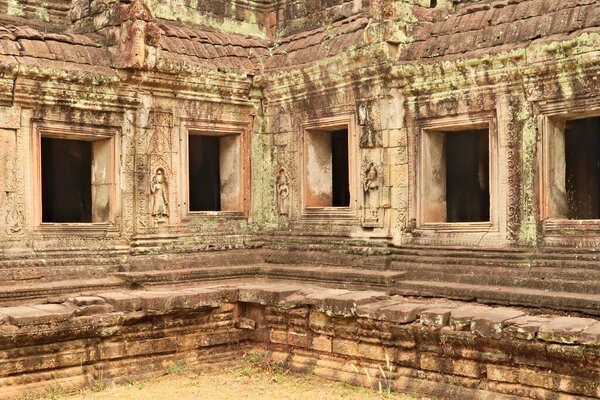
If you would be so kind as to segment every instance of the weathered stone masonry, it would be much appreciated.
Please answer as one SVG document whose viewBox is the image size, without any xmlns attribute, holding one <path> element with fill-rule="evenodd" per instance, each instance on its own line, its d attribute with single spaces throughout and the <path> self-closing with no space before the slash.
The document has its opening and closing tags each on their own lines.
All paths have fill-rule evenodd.
<svg viewBox="0 0 600 400">
<path fill-rule="evenodd" d="M 165 326 L 179 321 L 223 336 L 223 360 L 244 350 L 237 342 L 265 345 L 275 359 L 287 351 L 298 368 L 318 361 L 327 365 L 323 376 L 357 382 L 342 357 L 374 365 L 382 359 L 359 351 L 368 343 L 392 349 L 411 378 L 405 389 L 418 380 L 444 382 L 445 397 L 456 398 L 453 387 L 522 397 L 552 398 L 554 393 L 596 397 L 595 343 L 551 345 L 544 337 L 513 339 L 531 350 L 524 365 L 506 330 L 500 338 L 484 339 L 455 327 L 431 328 L 420 320 L 402 326 L 418 343 L 406 352 L 388 340 L 389 323 L 357 315 L 330 319 L 334 332 L 309 329 L 322 345 L 332 341 L 332 354 L 295 341 L 304 336 L 282 328 L 315 313 L 300 301 L 296 317 L 277 306 L 249 306 L 268 321 L 255 335 L 228 325 L 212 326 L 214 320 L 239 321 L 245 306 L 220 298 L 221 311 L 181 309 L 161 316 L 114 316 L 112 303 L 70 304 L 68 299 L 112 292 L 188 289 L 193 285 L 241 284 L 256 281 L 301 281 L 327 288 L 384 291 L 386 295 L 425 297 L 525 307 L 533 314 L 599 316 L 600 297 L 597 248 L 600 216 L 597 135 L 600 107 L 598 72 L 600 5 L 596 0 L 385 0 L 283 1 L 0 0 L 0 306 L 42 308 L 29 325 L 18 326 L 31 310 L 18 308 L 0 319 L 4 352 L 15 358 L 54 352 L 55 345 L 69 337 L 75 353 L 88 340 L 100 344 L 104 335 L 93 326 L 98 318 L 115 327 L 129 320 L 140 351 L 114 345 L 110 358 L 89 354 L 88 367 L 129 354 L 133 372 L 136 355 L 147 357 L 148 321 L 164 324 L 169 339 L 181 335 Z M 35 388 L 51 378 L 53 367 L 75 377 L 87 373 L 48 354 L 46 366 L 12 364 L 3 388 Z M 37 325 L 48 311 L 56 330 L 43 343 Z M 438 337 L 474 347 L 458 355 L 436 342 Z M 170 339 L 168 352 L 197 351 L 198 346 Z M 84 305 L 96 317 L 73 316 Z M 578 373 L 583 383 L 560 383 Z M 351 325 L 354 333 L 344 337 L 343 327 Z M 564 366 L 546 358 L 566 359 Z"/>
<path fill-rule="evenodd" d="M 293 370 L 364 386 L 386 384 L 378 369 L 392 364 L 391 383 L 393 390 L 410 391 L 447 398 L 474 399 L 486 398 L 503 399 L 531 398 L 560 399 L 598 398 L 600 392 L 598 354 L 600 322 L 590 318 L 532 316 L 514 309 L 473 305 L 444 300 L 423 302 L 400 297 L 391 297 L 380 291 L 353 291 L 302 285 L 260 283 L 218 286 L 172 291 L 167 290 L 100 293 L 95 296 L 75 297 L 64 303 L 1 308 L 0 350 L 3 355 L 0 371 L 1 398 L 12 398 L 25 390 L 36 390 L 49 382 L 66 387 L 76 387 L 100 376 L 104 379 L 142 378 L 177 361 L 192 367 L 216 366 L 233 362 L 250 349 L 261 352 L 264 359 L 283 364 Z"/>
</svg>

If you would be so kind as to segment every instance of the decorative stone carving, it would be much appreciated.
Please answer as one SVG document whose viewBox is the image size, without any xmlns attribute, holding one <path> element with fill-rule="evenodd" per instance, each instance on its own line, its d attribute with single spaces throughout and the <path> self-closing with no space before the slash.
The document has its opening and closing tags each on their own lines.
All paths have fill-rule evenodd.
<svg viewBox="0 0 600 400">
<path fill-rule="evenodd" d="M 361 148 L 373 148 L 382 146 L 382 137 L 381 132 L 376 125 L 376 122 L 379 117 L 379 113 L 375 107 L 376 102 L 370 101 L 372 102 L 363 102 L 358 107 L 358 125 L 361 127 L 359 144 Z"/>
<path fill-rule="evenodd" d="M 276 185 L 277 193 L 277 204 L 279 215 L 289 216 L 289 195 L 290 194 L 289 187 L 289 180 L 285 168 L 281 167 L 277 176 L 277 181 Z"/>
<path fill-rule="evenodd" d="M 11 233 L 18 233 L 22 231 L 24 222 L 24 218 L 22 210 L 17 202 L 11 194 L 7 193 L 6 203 L 7 203 L 5 220 L 6 226 L 7 231 Z"/>
<path fill-rule="evenodd" d="M 155 221 L 156 222 L 166 222 L 166 218 L 169 216 L 168 195 L 168 187 L 165 173 L 163 168 L 157 168 L 151 182 L 151 214 Z"/>
<path fill-rule="evenodd" d="M 363 169 L 363 191 L 364 195 L 363 208 L 363 219 L 362 223 L 363 227 L 383 227 L 383 210 L 380 206 L 380 202 L 382 186 L 382 181 L 380 172 L 374 162 L 367 162 Z"/>
</svg>

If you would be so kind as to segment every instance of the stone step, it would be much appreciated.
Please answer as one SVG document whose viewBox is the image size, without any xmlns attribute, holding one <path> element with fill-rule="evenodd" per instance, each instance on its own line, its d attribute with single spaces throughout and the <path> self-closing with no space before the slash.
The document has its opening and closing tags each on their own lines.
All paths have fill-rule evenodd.
<svg viewBox="0 0 600 400">
<path fill-rule="evenodd" d="M 520 287 L 503 287 L 462 283 L 404 280 L 396 283 L 390 293 L 408 296 L 431 297 L 441 297 L 492 304 L 501 304 L 563 311 L 578 312 L 591 315 L 600 315 L 600 294 L 586 294 L 545 290 Z"/>
<path fill-rule="evenodd" d="M 138 255 L 130 258 L 127 263 L 123 263 L 123 272 L 133 272 L 175 270 L 180 270 L 197 268 L 202 267 L 227 267 L 240 265 L 257 264 L 261 264 L 263 258 L 261 252 L 258 250 L 250 252 L 247 250 L 230 250 L 226 251 L 215 251 L 185 254 L 178 253 L 175 258 L 172 254 Z"/>
<path fill-rule="evenodd" d="M 334 283 L 339 286 L 360 287 L 364 288 L 377 287 L 389 287 L 395 284 L 395 282 L 403 277 L 406 273 L 397 271 L 377 271 L 360 268 L 353 268 L 331 267 L 300 265 L 280 265 L 270 264 L 265 268 L 264 277 L 272 279 L 278 279 L 301 280 L 302 282 L 319 283 L 323 284 L 330 283 Z"/>
<path fill-rule="evenodd" d="M 12 284 L 21 284 L 47 282 L 56 282 L 60 280 L 91 279 L 98 279 L 108 277 L 110 273 L 118 272 L 120 269 L 120 265 L 107 264 L 105 265 L 76 265 L 54 266 L 32 266 L 16 268 L 8 268 L 0 269 L 0 286 L 8 286 Z"/>
<path fill-rule="evenodd" d="M 300 281 L 314 283 L 323 283 L 341 286 L 350 285 L 356 287 L 368 287 L 372 286 L 385 287 L 392 286 L 396 280 L 401 278 L 406 273 L 395 271 L 377 271 L 355 268 L 327 267 L 319 266 L 299 265 L 254 264 L 250 265 L 219 267 L 206 267 L 169 270 L 137 271 L 116 273 L 112 275 L 134 286 L 144 286 L 178 284 L 201 281 L 225 280 L 256 277 L 268 279 Z"/>
<path fill-rule="evenodd" d="M 28 258 L 22 258 L 6 259 L 0 260 L 0 270 L 7 268 L 17 268 L 33 267 L 56 266 L 89 265 L 92 263 L 98 265 L 120 265 L 123 261 L 123 256 L 104 256 L 93 253 L 95 254 L 69 255 L 39 255 L 31 256 Z"/>
<path fill-rule="evenodd" d="M 586 293 L 600 293 L 600 271 L 596 268 L 560 268 L 540 266 L 524 267 L 515 267 L 476 265 L 468 263 L 460 264 L 447 264 L 440 261 L 430 262 L 425 261 L 421 262 L 392 262 L 389 268 L 407 272 L 406 279 L 417 280 L 427 280 L 453 282 L 508 286 L 518 286 L 559 291 Z"/>
<path fill-rule="evenodd" d="M 596 269 L 600 258 L 599 252 L 583 250 L 579 252 L 561 249 L 541 249 L 534 253 L 530 249 L 524 250 L 478 248 L 405 246 L 396 248 L 358 244 L 307 243 L 274 239 L 265 243 L 265 261 L 273 263 L 306 263 L 306 261 L 324 265 L 349 265 L 363 266 L 374 269 L 385 269 L 385 265 L 391 262 L 416 263 L 445 263 L 449 265 L 456 265 L 469 264 L 473 265 L 514 267 L 518 268 L 529 267 L 582 268 Z M 365 263 L 365 259 L 378 258 L 382 259 L 375 263 Z"/>
<path fill-rule="evenodd" d="M 86 294 L 123 288 L 123 282 L 113 277 L 106 277 L 108 278 L 94 279 L 63 280 L 55 282 L 47 282 L 34 284 L 12 285 L 0 286 L 0 305 L 4 306 L 19 305 L 37 301 L 41 299 L 52 302 L 53 300 L 60 301 L 68 296 Z"/>
<path fill-rule="evenodd" d="M 570 269 L 571 268 L 580 268 L 597 269 L 599 260 L 562 259 L 511 259 L 480 257 L 456 257 L 448 255 L 439 255 L 435 256 L 429 255 L 421 255 L 401 256 L 393 255 L 391 263 L 414 263 L 423 264 L 434 263 L 452 265 L 462 265 L 499 266 L 511 268 L 536 267 L 544 267 Z"/>
<path fill-rule="evenodd" d="M 483 279 L 481 275 L 447 273 L 449 274 L 423 273 L 406 273 L 405 280 L 423 280 L 437 282 L 445 282 L 462 283 L 479 285 L 483 284 L 491 286 L 508 287 L 519 287 L 560 292 L 570 292 L 586 294 L 600 294 L 600 279 L 596 278 L 592 280 L 585 281 L 581 280 L 549 279 L 544 278 L 512 276 L 503 272 L 489 270 Z"/>
<path fill-rule="evenodd" d="M 260 269 L 259 265 L 244 265 L 240 266 L 210 267 L 160 270 L 122 272 L 114 273 L 113 276 L 133 286 L 147 286 L 204 281 L 224 280 L 242 278 L 254 277 L 258 275 Z"/>
<path fill-rule="evenodd" d="M 384 270 L 389 263 L 390 260 L 388 255 L 371 254 L 367 256 L 360 254 L 344 253 L 332 251 L 295 250 L 287 249 L 270 249 L 264 252 L 264 261 L 271 264 L 306 265 L 334 267 L 359 267 L 367 269 Z"/>
<path fill-rule="evenodd" d="M 512 249 L 476 248 L 448 247 L 422 246 L 403 246 L 394 248 L 391 251 L 393 258 L 401 260 L 428 257 L 434 258 L 457 259 L 478 259 L 482 264 L 486 260 L 539 264 L 549 264 L 564 265 L 559 262 L 576 263 L 597 263 L 600 259 L 600 252 L 590 249 L 545 248 L 516 250 Z"/>
</svg>

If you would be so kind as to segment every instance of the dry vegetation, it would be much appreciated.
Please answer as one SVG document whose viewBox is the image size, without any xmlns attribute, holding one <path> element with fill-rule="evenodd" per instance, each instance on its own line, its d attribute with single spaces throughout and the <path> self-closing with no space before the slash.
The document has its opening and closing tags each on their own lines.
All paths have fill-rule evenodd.
<svg viewBox="0 0 600 400">
<path fill-rule="evenodd" d="M 79 389 L 73 394 L 57 387 L 51 387 L 46 394 L 30 394 L 21 396 L 18 400 L 170 400 L 195 400 L 199 399 L 222 400 L 244 399 L 267 400 L 338 400 L 415 400 L 424 398 L 411 394 L 388 393 L 384 390 L 372 390 L 324 380 L 311 376 L 298 375 L 281 368 L 260 364 L 258 355 L 251 353 L 236 367 L 228 369 L 198 374 L 191 371 L 183 363 L 175 362 L 159 377 L 142 381 L 137 381 L 128 377 L 123 377 L 124 384 L 115 385 L 96 380 L 93 387 Z"/>
</svg>

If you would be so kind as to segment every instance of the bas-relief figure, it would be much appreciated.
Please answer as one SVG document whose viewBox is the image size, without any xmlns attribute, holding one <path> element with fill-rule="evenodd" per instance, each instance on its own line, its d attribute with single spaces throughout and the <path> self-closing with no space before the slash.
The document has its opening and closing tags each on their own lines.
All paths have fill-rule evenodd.
<svg viewBox="0 0 600 400">
<path fill-rule="evenodd" d="M 169 216 L 168 197 L 168 187 L 164 170 L 163 168 L 158 168 L 153 176 L 151 184 L 151 214 L 155 220 L 162 220 Z"/>
<path fill-rule="evenodd" d="M 287 175 L 284 168 L 280 168 L 279 172 L 277 176 L 277 182 L 276 186 L 277 192 L 277 203 L 279 215 L 289 216 L 289 196 L 290 192 L 289 185 L 289 181 Z"/>
<path fill-rule="evenodd" d="M 364 200 L 363 207 L 364 211 L 363 216 L 363 227 L 380 227 L 382 223 L 380 202 L 381 180 L 380 174 L 374 162 L 368 162 L 363 170 L 363 186 Z"/>
</svg>

